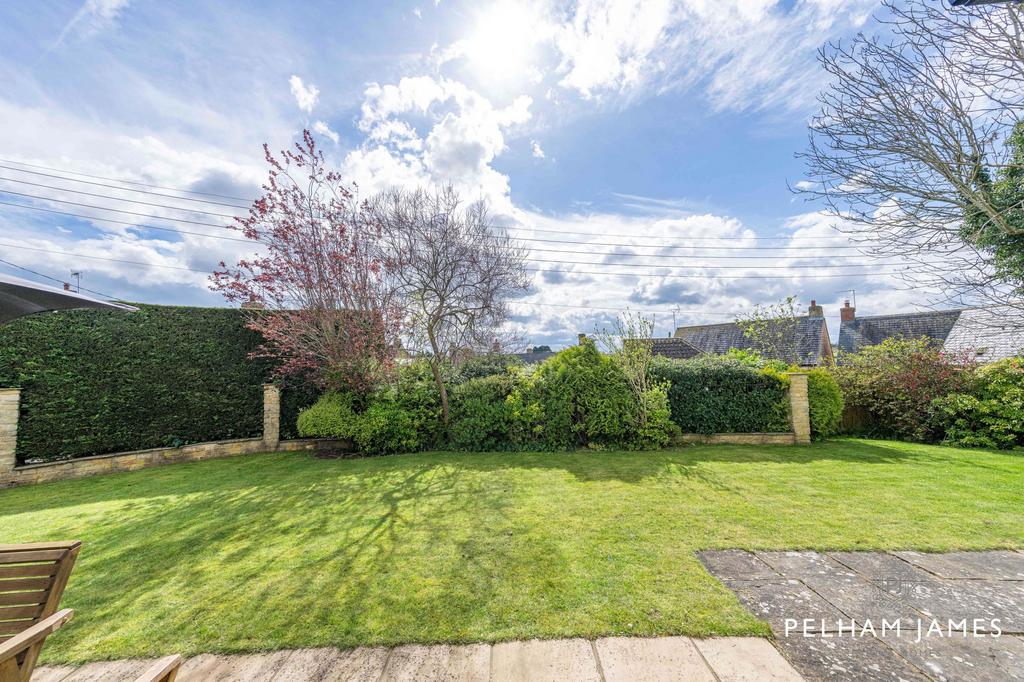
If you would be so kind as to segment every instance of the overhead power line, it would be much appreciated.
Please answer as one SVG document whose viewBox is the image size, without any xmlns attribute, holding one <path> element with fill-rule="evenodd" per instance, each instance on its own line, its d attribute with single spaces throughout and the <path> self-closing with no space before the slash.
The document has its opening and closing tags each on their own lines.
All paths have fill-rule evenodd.
<svg viewBox="0 0 1024 682">
<path fill-rule="evenodd" d="M 206 211 L 184 207 L 174 206 L 104 194 L 64 188 L 46 184 L 14 179 L 0 176 L 0 181 L 15 183 L 54 190 L 110 200 L 143 205 L 172 210 L 204 215 L 234 219 L 241 216 Z M 36 197 L 42 199 L 53 200 L 47 197 Z M 5 193 L 8 190 L 0 190 Z"/>
<path fill-rule="evenodd" d="M 127 188 L 105 183 L 66 177 L 51 173 L 46 173 L 0 164 L 0 168 L 12 171 L 63 180 L 71 182 L 142 194 L 198 203 L 244 209 L 248 209 L 250 205 L 242 205 L 181 196 L 138 189 Z"/>
<path fill-rule="evenodd" d="M 671 240 L 683 239 L 691 241 L 781 241 L 806 240 L 815 241 L 835 239 L 849 241 L 848 237 L 839 236 L 787 237 L 774 236 L 768 237 L 727 236 L 719 237 L 701 237 L 679 236 L 681 237 L 636 234 L 632 233 L 610 233 L 570 230 L 556 230 L 523 226 L 502 226 L 495 229 L 551 233 L 589 236 Z"/>
<path fill-rule="evenodd" d="M 68 282 L 20 265 L 6 260 L 0 259 L 0 263 L 40 277 L 60 284 L 64 287 Z M 113 299 L 114 297 L 110 295 L 84 287 L 79 284 L 78 289 L 84 291 L 95 294 L 104 298 Z"/>
<path fill-rule="evenodd" d="M 643 278 L 672 279 L 767 279 L 790 279 L 796 275 L 716 275 L 700 274 L 688 275 L 617 272 L 601 272 L 552 269 L 524 268 L 531 272 L 557 272 L 567 274 L 582 274 L 608 276 L 621 276 Z M 209 274 L 209 271 L 179 266 L 110 258 L 8 243 L 0 242 L 0 246 L 46 253 L 72 256 L 103 261 L 115 262 L 146 267 L 154 267 Z M 897 272 L 876 272 L 817 274 L 813 277 L 822 278 L 868 276 L 890 275 L 901 274 Z"/>
<path fill-rule="evenodd" d="M 161 189 L 196 195 L 216 197 L 250 203 L 251 199 L 215 193 L 192 190 L 188 190 L 116 178 L 112 178 L 56 168 L 13 160 L 0 158 L 0 163 L 12 164 L 84 177 L 100 180 L 104 180 L 113 182 L 157 189 Z"/>
<path fill-rule="evenodd" d="M 136 228 L 165 231 L 180 234 L 205 237 L 224 240 L 242 242 L 251 242 L 253 241 L 242 237 L 231 237 L 198 232 L 187 231 L 166 227 L 141 224 L 129 221 L 124 221 L 56 210 L 33 206 L 0 201 L 0 205 L 9 206 L 67 216 L 90 220 L 119 224 Z"/>
</svg>

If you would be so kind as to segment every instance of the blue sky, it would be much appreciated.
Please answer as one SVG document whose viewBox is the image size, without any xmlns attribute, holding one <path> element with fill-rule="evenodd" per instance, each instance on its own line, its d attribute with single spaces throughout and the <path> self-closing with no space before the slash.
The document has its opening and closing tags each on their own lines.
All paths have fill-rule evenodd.
<svg viewBox="0 0 1024 682">
<path fill-rule="evenodd" d="M 530 295 L 516 302 L 511 326 L 531 343 L 570 344 L 578 331 L 592 331 L 625 306 L 655 313 L 658 333 L 669 334 L 673 308 L 679 323 L 726 322 L 739 311 L 792 294 L 824 303 L 834 329 L 843 290 L 855 288 L 861 313 L 880 314 L 918 307 L 921 294 L 903 289 L 886 266 L 842 267 L 867 262 L 832 229 L 830 221 L 786 188 L 803 180 L 799 159 L 816 94 L 826 81 L 814 57 L 822 43 L 876 30 L 874 0 L 581 0 L 577 2 L 453 2 L 161 3 L 143 0 L 91 0 L 83 2 L 5 3 L 0 10 L 0 164 L 0 201 L 34 208 L 0 205 L 0 259 L 61 279 L 81 270 L 83 287 L 144 303 L 222 304 L 206 287 L 204 274 L 219 260 L 237 258 L 249 247 L 216 237 L 233 207 L 145 195 L 97 177 L 148 183 L 147 191 L 235 204 L 240 202 L 172 191 L 193 190 L 250 199 L 264 176 L 261 144 L 281 149 L 308 127 L 315 130 L 332 162 L 367 191 L 389 185 L 452 182 L 469 198 L 486 197 L 494 214 L 531 248 L 536 281 Z M 140 227 L 139 223 L 195 232 L 192 236 Z M 39 208 L 83 214 L 87 219 L 42 212 Z M 36 278 L 1 262 L 0 271 Z M 122 189 L 73 182 L 87 178 Z"/>
</svg>

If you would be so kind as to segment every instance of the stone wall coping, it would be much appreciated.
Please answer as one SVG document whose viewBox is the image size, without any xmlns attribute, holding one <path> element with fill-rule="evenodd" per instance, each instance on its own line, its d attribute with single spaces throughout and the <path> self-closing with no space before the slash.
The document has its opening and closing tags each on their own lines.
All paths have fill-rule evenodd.
<svg viewBox="0 0 1024 682">
<path fill-rule="evenodd" d="M 202 449 L 207 446 L 215 446 L 237 444 L 243 444 L 262 445 L 263 441 L 261 437 L 231 439 L 185 444 L 181 446 L 170 446 L 103 454 L 16 466 L 13 471 L 17 472 L 72 464 L 76 463 L 135 456 L 187 451 L 191 449 Z M 281 448 L 286 448 L 290 445 L 311 445 L 332 443 L 333 439 L 304 438 L 283 440 L 279 443 Z"/>
</svg>

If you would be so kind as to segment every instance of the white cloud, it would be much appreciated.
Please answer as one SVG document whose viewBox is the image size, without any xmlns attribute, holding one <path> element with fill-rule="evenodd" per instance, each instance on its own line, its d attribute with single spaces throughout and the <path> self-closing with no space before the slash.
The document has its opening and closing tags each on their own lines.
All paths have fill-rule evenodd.
<svg viewBox="0 0 1024 682">
<path fill-rule="evenodd" d="M 490 100 L 452 78 L 404 77 L 396 84 L 372 84 L 367 87 L 359 121 L 359 128 L 366 133 L 366 142 L 346 158 L 346 168 L 363 187 L 373 188 L 388 184 L 453 183 L 465 196 L 487 198 L 496 212 L 506 214 L 511 211 L 509 179 L 490 165 L 506 148 L 506 134 L 531 119 L 532 98 L 525 96 L 516 97 L 507 107 L 495 107 Z M 425 134 L 418 132 L 416 126 L 425 117 L 427 121 Z"/>
<path fill-rule="evenodd" d="M 69 35 L 74 34 L 84 38 L 91 36 L 115 24 L 119 16 L 128 5 L 131 0 L 86 0 L 71 19 L 63 28 L 54 43 L 53 47 L 60 45 Z"/>
<path fill-rule="evenodd" d="M 306 85 L 301 77 L 293 74 L 289 79 L 290 88 L 298 107 L 305 112 L 310 113 L 316 104 L 319 96 L 319 89 L 312 84 Z"/>
<path fill-rule="evenodd" d="M 540 159 L 544 159 L 546 155 L 543 149 L 538 141 L 532 139 L 531 144 L 531 151 L 534 158 Z"/>
<path fill-rule="evenodd" d="M 317 120 L 313 126 L 314 131 L 332 140 L 337 145 L 340 139 L 339 134 L 331 129 L 327 123 L 321 120 Z"/>
</svg>

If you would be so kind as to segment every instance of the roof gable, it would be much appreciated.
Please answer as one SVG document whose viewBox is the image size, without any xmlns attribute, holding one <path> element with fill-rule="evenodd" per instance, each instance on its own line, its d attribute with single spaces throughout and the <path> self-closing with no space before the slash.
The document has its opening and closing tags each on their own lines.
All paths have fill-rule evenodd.
<svg viewBox="0 0 1024 682">
<path fill-rule="evenodd" d="M 891 315 L 860 317 L 853 320 L 845 320 L 841 322 L 838 347 L 841 352 L 854 353 L 864 346 L 877 345 L 890 338 L 930 338 L 940 343 L 944 343 L 961 314 L 962 310 L 947 310 Z"/>
<path fill-rule="evenodd" d="M 726 354 L 730 349 L 752 350 L 756 347 L 753 341 L 745 336 L 739 324 L 733 322 L 717 324 L 681 327 L 676 330 L 676 338 L 684 339 L 704 353 L 719 355 Z M 816 366 L 829 359 L 831 354 L 831 345 L 828 336 L 826 322 L 823 317 L 803 316 L 796 318 L 797 323 L 794 332 L 796 338 L 788 341 L 795 346 L 800 364 L 807 366 Z"/>
</svg>

